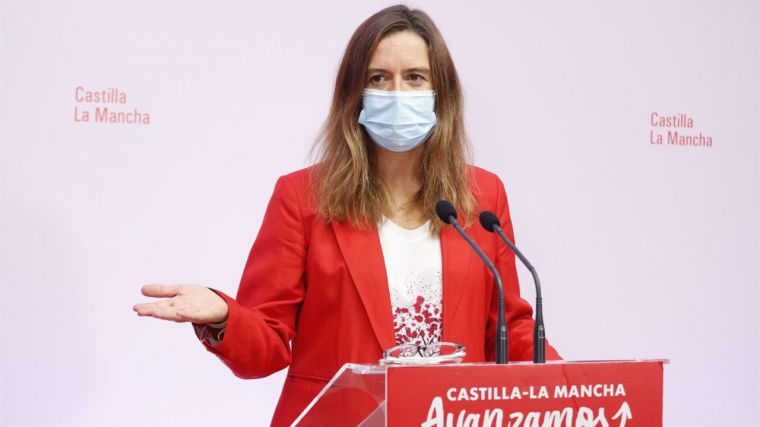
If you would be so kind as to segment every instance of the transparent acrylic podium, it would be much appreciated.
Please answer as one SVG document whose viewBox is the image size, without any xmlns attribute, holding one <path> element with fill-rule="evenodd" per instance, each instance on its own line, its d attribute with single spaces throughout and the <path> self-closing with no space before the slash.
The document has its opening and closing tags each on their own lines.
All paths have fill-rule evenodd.
<svg viewBox="0 0 760 427">
<path fill-rule="evenodd" d="M 568 422 L 586 417 L 604 418 L 610 427 L 624 426 L 628 420 L 636 419 L 636 425 L 662 427 L 663 372 L 667 359 L 647 360 L 579 361 L 551 361 L 544 364 L 517 362 L 504 365 L 489 363 L 452 363 L 420 365 L 386 365 L 345 364 L 294 422 L 291 426 L 355 426 L 370 427 L 391 425 L 395 426 L 444 425 L 430 420 L 435 417 L 442 422 L 445 413 L 446 425 L 470 425 L 463 417 L 491 417 L 500 421 L 489 425 L 508 425 L 513 416 L 535 417 L 535 422 L 566 417 Z M 447 420 L 451 416 L 461 419 Z"/>
<path fill-rule="evenodd" d="M 386 425 L 385 410 L 386 388 L 386 367 L 378 365 L 345 364 L 294 422 L 292 426 L 325 426 L 325 420 L 329 420 L 330 425 L 336 427 L 345 426 L 382 427 Z"/>
</svg>

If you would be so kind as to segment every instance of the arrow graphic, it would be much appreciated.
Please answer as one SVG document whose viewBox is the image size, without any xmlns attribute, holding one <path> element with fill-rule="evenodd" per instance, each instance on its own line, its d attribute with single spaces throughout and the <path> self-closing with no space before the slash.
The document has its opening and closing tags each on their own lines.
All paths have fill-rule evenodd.
<svg viewBox="0 0 760 427">
<path fill-rule="evenodd" d="M 625 427 L 627 420 L 632 419 L 632 413 L 628 403 L 624 401 L 620 408 L 612 418 L 614 420 L 620 417 L 620 422 L 619 427 Z"/>
</svg>

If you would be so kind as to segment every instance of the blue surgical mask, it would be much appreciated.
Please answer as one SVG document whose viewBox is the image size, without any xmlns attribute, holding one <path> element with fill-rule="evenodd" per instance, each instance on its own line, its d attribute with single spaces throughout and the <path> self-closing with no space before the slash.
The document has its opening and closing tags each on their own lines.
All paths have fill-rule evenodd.
<svg viewBox="0 0 760 427">
<path fill-rule="evenodd" d="M 371 139 L 378 145 L 391 151 L 398 152 L 409 151 L 425 141 L 432 131 L 436 123 L 436 116 L 434 110 L 435 92 L 431 90 L 423 91 L 386 91 L 370 89 L 365 89 L 363 93 L 363 108 L 359 116 L 358 122 L 364 126 Z"/>
</svg>

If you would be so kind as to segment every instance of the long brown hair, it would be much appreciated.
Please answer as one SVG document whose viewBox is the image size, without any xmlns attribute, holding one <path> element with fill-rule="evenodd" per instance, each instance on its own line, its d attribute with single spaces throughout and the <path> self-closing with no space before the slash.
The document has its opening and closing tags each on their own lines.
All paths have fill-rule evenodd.
<svg viewBox="0 0 760 427">
<path fill-rule="evenodd" d="M 373 227 L 390 210 L 390 198 L 377 174 L 374 156 L 375 147 L 358 120 L 362 102 L 362 93 L 367 83 L 369 62 L 379 42 L 387 35 L 402 31 L 411 31 L 423 38 L 428 45 L 432 85 L 436 92 L 435 109 L 437 123 L 428 139 L 423 144 L 423 153 L 419 171 L 422 184 L 415 201 L 432 223 L 431 230 L 438 233 L 443 225 L 434 212 L 436 202 L 441 199 L 450 200 L 464 216 L 466 223 L 470 223 L 476 210 L 475 199 L 470 188 L 467 163 L 469 148 L 463 125 L 463 96 L 457 72 L 441 34 L 429 16 L 421 10 L 413 10 L 400 4 L 379 11 L 367 19 L 356 29 L 347 46 L 337 74 L 330 112 L 316 145 L 319 157 L 312 174 L 312 183 L 318 213 L 325 220 L 349 221 L 357 227 Z"/>
</svg>

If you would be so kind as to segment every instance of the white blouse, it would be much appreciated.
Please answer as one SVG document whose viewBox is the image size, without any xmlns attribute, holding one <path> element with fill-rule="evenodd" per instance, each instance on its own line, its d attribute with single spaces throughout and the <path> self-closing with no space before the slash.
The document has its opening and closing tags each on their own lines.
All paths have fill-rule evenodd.
<svg viewBox="0 0 760 427">
<path fill-rule="evenodd" d="M 430 232 L 430 221 L 413 230 L 402 228 L 385 217 L 378 228 L 386 270 L 393 312 L 396 343 L 424 345 L 440 341 L 441 334 L 442 302 L 442 267 L 440 237 Z"/>
</svg>

